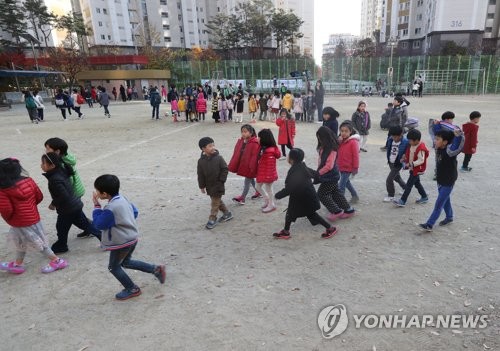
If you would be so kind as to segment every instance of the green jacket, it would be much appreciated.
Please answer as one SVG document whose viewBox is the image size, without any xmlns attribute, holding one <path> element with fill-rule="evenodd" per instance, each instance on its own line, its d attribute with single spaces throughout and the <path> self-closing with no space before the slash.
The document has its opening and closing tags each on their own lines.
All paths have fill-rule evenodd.
<svg viewBox="0 0 500 351">
<path fill-rule="evenodd" d="M 70 181 L 74 192 L 74 195 L 79 198 L 81 198 L 85 193 L 85 189 L 80 177 L 77 171 L 76 166 L 76 157 L 72 154 L 68 152 L 67 155 L 63 156 L 62 158 L 64 162 L 72 167 L 74 171 L 74 174 L 70 177 Z"/>
</svg>

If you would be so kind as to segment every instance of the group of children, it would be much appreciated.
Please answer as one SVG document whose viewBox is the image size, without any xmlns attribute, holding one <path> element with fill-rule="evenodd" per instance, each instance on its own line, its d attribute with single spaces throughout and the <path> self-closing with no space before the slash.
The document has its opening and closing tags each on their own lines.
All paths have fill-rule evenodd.
<svg viewBox="0 0 500 351">
<path fill-rule="evenodd" d="M 69 262 L 57 255 L 68 252 L 68 233 L 72 224 L 84 231 L 76 236 L 82 238 L 93 235 L 99 239 L 103 248 L 110 252 L 109 270 L 125 288 L 115 296 L 119 301 L 140 295 L 141 291 L 124 271 L 122 267 L 139 270 L 153 274 L 163 285 L 166 275 L 164 265 L 155 265 L 131 259 L 138 240 L 138 233 L 136 219 L 138 210 L 127 199 L 119 194 L 120 183 L 115 175 L 104 175 L 97 178 L 94 183 L 95 191 L 93 195 L 94 209 L 91 222 L 84 213 L 81 198 L 86 191 L 76 169 L 76 159 L 68 150 L 67 142 L 59 138 L 50 138 L 44 143 L 45 151 L 41 157 L 41 168 L 48 181 L 48 189 L 52 199 L 48 208 L 57 212 L 56 228 L 58 241 L 49 246 L 37 207 L 43 200 L 43 195 L 38 186 L 22 167 L 19 160 L 12 158 L 7 158 L 0 161 L 0 214 L 10 226 L 9 237 L 15 247 L 16 255 L 13 261 L 0 263 L 0 269 L 14 274 L 21 274 L 25 272 L 24 259 L 28 250 L 39 251 L 49 259 L 49 263 L 41 269 L 41 273 L 49 273 L 66 268 Z M 102 209 L 99 200 L 109 200 Z"/>
</svg>

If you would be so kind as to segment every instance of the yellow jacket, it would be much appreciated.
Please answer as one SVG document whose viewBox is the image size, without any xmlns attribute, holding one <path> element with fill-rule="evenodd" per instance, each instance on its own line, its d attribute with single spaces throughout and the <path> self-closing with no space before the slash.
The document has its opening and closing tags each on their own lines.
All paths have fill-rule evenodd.
<svg viewBox="0 0 500 351">
<path fill-rule="evenodd" d="M 249 103 L 249 113 L 253 113 L 257 111 L 257 103 L 255 99 L 254 98 L 250 98 Z"/>
<path fill-rule="evenodd" d="M 186 100 L 184 99 L 180 99 L 178 102 L 178 108 L 179 112 L 185 112 L 186 110 Z"/>
<path fill-rule="evenodd" d="M 292 109 L 293 103 L 293 96 L 291 95 L 292 94 L 286 93 L 282 100 L 282 104 L 283 108 L 284 108 L 290 111 Z"/>
</svg>

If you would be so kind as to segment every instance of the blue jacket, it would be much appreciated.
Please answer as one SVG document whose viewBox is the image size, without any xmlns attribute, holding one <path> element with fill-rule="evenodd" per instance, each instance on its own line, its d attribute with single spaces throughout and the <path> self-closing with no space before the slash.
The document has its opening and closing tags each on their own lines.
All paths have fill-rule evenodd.
<svg viewBox="0 0 500 351">
<path fill-rule="evenodd" d="M 405 153 L 409 145 L 408 139 L 405 137 L 403 137 L 399 146 L 398 150 L 398 154 L 394 163 L 394 165 L 399 166 L 401 166 L 401 158 Z M 387 141 L 387 152 L 386 150 L 387 158 L 388 163 L 390 159 L 391 150 L 393 142 L 393 141 L 392 137 L 389 137 Z"/>
</svg>

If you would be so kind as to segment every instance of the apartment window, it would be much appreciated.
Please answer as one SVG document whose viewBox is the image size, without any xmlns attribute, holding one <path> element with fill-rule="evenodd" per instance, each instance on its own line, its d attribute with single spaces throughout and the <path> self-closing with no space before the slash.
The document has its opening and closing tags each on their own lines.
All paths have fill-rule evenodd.
<svg viewBox="0 0 500 351">
<path fill-rule="evenodd" d="M 181 34 L 183 31 L 183 27 L 181 26 L 179 27 Z"/>
<path fill-rule="evenodd" d="M 101 35 L 101 39 L 105 40 L 105 35 Z"/>
<path fill-rule="evenodd" d="M 117 13 L 116 16 L 119 17 L 123 17 L 123 14 L 121 13 Z"/>
<path fill-rule="evenodd" d="M 421 28 L 415 28 L 415 35 L 417 35 L 421 34 Z"/>
<path fill-rule="evenodd" d="M 107 14 L 107 9 L 103 8 L 103 14 Z"/>
<path fill-rule="evenodd" d="M 487 19 L 494 19 L 494 15 L 496 14 L 493 13 L 488 13 L 487 15 Z"/>
<path fill-rule="evenodd" d="M 417 41 L 413 42 L 413 48 L 416 49 L 420 48 L 420 41 Z"/>
<path fill-rule="evenodd" d="M 118 28 L 119 30 L 123 30 L 126 28 L 123 26 L 119 26 Z"/>
<path fill-rule="evenodd" d="M 202 19 L 202 23 L 205 23 L 204 19 Z"/>
<path fill-rule="evenodd" d="M 181 8 L 181 4 L 179 1 L 177 4 L 178 9 L 180 10 Z"/>
<path fill-rule="evenodd" d="M 104 26 L 103 25 L 103 24 L 100 20 L 98 23 L 99 28 L 100 27 Z"/>
<path fill-rule="evenodd" d="M 408 42 L 402 42 L 401 45 L 402 48 L 404 49 L 408 48 Z"/>
<path fill-rule="evenodd" d="M 164 37 L 165 42 L 171 42 L 171 37 Z"/>
<path fill-rule="evenodd" d="M 166 30 L 170 30 L 170 26 L 166 24 L 163 24 L 163 29 Z"/>
<path fill-rule="evenodd" d="M 200 12 L 203 12 L 203 7 L 200 7 Z"/>
<path fill-rule="evenodd" d="M 417 7 L 419 7 L 423 5 L 423 0 L 418 0 L 417 3 Z"/>
<path fill-rule="evenodd" d="M 161 17 L 166 18 L 170 17 L 168 16 L 168 12 L 161 12 Z"/>
<path fill-rule="evenodd" d="M 101 13 L 100 8 L 96 8 L 96 13 Z"/>
<path fill-rule="evenodd" d="M 403 23 L 408 23 L 409 21 L 409 16 L 403 16 Z"/>
<path fill-rule="evenodd" d="M 167 5 L 167 0 L 160 0 L 160 4 L 163 5 Z"/>
<path fill-rule="evenodd" d="M 485 27 L 485 33 L 492 33 L 492 27 Z"/>
<path fill-rule="evenodd" d="M 108 35 L 108 40 L 111 40 L 111 35 Z"/>
<path fill-rule="evenodd" d="M 416 18 L 418 20 L 416 21 L 421 21 L 423 17 L 423 15 L 422 14 L 418 14 Z"/>
<path fill-rule="evenodd" d="M 220 7 L 217 7 L 217 12 L 220 12 Z"/>
<path fill-rule="evenodd" d="M 402 32 L 402 36 L 407 36 L 408 34 L 408 29 L 403 29 Z"/>
<path fill-rule="evenodd" d="M 489 0 L 489 5 L 496 5 L 496 0 Z"/>
<path fill-rule="evenodd" d="M 182 17 L 179 13 L 178 18 L 179 19 L 177 20 L 182 21 Z"/>
</svg>

